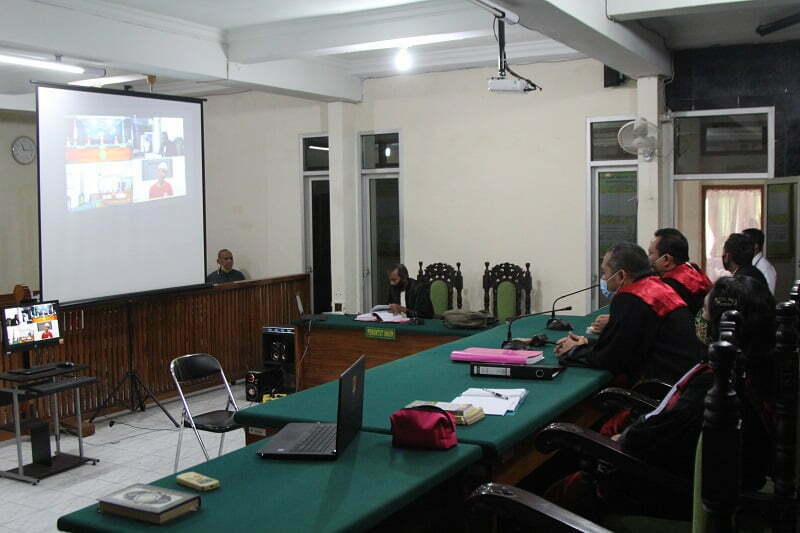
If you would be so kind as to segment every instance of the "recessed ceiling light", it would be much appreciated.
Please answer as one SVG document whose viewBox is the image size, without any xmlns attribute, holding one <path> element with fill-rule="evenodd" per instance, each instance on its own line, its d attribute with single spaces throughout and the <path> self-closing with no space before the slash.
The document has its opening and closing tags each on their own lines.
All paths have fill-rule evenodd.
<svg viewBox="0 0 800 533">
<path fill-rule="evenodd" d="M 412 67 L 413 61 L 412 57 L 407 48 L 400 48 L 397 53 L 395 57 L 395 65 L 398 71 L 407 71 Z"/>
</svg>

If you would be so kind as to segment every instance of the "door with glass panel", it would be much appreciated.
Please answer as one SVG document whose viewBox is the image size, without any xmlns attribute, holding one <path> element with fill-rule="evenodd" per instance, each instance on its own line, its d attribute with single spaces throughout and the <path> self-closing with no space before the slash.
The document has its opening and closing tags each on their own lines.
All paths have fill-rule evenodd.
<svg viewBox="0 0 800 533">
<path fill-rule="evenodd" d="M 312 302 L 305 304 L 310 306 L 315 314 L 331 311 L 332 293 L 331 263 L 330 214 L 330 203 L 328 161 L 328 137 L 308 137 L 303 139 L 305 216 L 305 270 L 311 274 Z"/>
<path fill-rule="evenodd" d="M 766 186 L 765 247 L 766 257 L 776 270 L 776 277 L 775 296 L 778 301 L 785 301 L 788 297 L 788 293 L 795 280 L 800 280 L 800 210 L 800 177 L 776 178 L 769 180 Z"/>
<path fill-rule="evenodd" d="M 604 255 L 615 244 L 621 242 L 637 243 L 637 167 L 625 166 L 623 167 L 598 167 L 593 169 L 592 189 L 593 215 L 592 239 L 593 243 L 592 263 L 594 270 L 592 274 L 592 284 L 599 283 L 600 269 Z M 610 300 L 601 294 L 596 288 L 592 293 L 592 310 L 609 304 Z"/>
<path fill-rule="evenodd" d="M 709 278 L 713 281 L 730 274 L 724 268 L 722 258 L 724 243 L 732 233 L 738 233 L 747 228 L 763 228 L 764 192 L 762 185 L 735 185 L 709 186 L 702 186 L 703 248 L 703 266 Z"/>
<path fill-rule="evenodd" d="M 362 168 L 362 205 L 364 236 L 363 280 L 365 309 L 369 309 L 374 305 L 387 303 L 389 298 L 389 287 L 387 277 L 387 271 L 400 261 L 401 249 L 401 225 L 399 191 L 399 135 L 395 133 L 362 135 L 361 140 Z"/>
</svg>

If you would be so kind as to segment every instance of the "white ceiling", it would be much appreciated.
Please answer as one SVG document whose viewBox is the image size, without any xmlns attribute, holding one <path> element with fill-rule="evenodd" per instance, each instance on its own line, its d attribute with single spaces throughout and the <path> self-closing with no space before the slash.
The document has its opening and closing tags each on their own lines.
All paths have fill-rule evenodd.
<svg viewBox="0 0 800 533">
<path fill-rule="evenodd" d="M 181 19 L 223 30 L 259 24 L 264 24 L 296 19 L 334 15 L 410 4 L 427 0 L 105 0 L 106 2 L 126 7 Z"/>
<path fill-rule="evenodd" d="M 36 51 L 43 57 L 65 55 L 63 60 L 107 69 L 108 75 L 128 73 L 156 74 L 155 92 L 198 96 L 245 90 L 264 90 L 330 100 L 359 101 L 364 78 L 397 75 L 393 60 L 399 46 L 409 46 L 415 61 L 411 73 L 496 65 L 497 49 L 490 14 L 466 0 L 4 0 L 4 17 L 0 18 L 0 45 L 8 49 Z M 567 60 L 591 56 L 633 77 L 669 73 L 669 49 L 800 39 L 800 24 L 763 38 L 755 34 L 755 26 L 800 11 L 800 0 L 548 0 L 494 0 L 520 15 L 521 25 L 507 27 L 508 57 L 512 64 Z M 6 96 L 33 92 L 30 80 L 68 82 L 80 77 L 44 71 L 0 65 L 0 108 Z M 132 84 L 138 91 L 147 87 L 141 82 Z"/>
</svg>

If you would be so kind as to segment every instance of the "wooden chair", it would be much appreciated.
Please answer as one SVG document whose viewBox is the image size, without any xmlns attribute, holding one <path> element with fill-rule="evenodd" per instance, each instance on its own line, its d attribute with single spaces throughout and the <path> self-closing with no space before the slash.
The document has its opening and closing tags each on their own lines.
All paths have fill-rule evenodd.
<svg viewBox="0 0 800 533">
<path fill-rule="evenodd" d="M 423 269 L 423 262 L 420 260 L 419 265 L 418 280 L 427 282 L 430 287 L 430 297 L 434 310 L 434 315 L 438 317 L 448 310 L 453 309 L 453 292 L 456 292 L 456 301 L 458 310 L 462 308 L 462 301 L 463 279 L 460 269 L 460 262 L 457 262 L 455 269 L 449 264 L 439 262 L 430 264 Z"/>
<path fill-rule="evenodd" d="M 739 501 L 739 448 L 734 444 L 740 442 L 738 400 L 731 384 L 731 374 L 739 350 L 729 342 L 722 341 L 713 344 L 710 350 L 711 363 L 715 370 L 714 384 L 706 396 L 703 431 L 698 445 L 694 482 L 661 470 L 623 452 L 618 443 L 598 433 L 569 424 L 555 423 L 544 429 L 537 438 L 537 448 L 545 454 L 560 449 L 568 449 L 584 457 L 581 469 L 591 478 L 597 474 L 597 462 L 603 461 L 621 470 L 633 479 L 658 480 L 666 487 L 677 492 L 693 491 L 695 503 L 692 523 L 643 516 L 635 517 L 612 517 L 611 524 L 599 525 L 568 511 L 545 499 L 515 487 L 493 483 L 482 485 L 468 499 L 468 515 L 472 524 L 481 524 L 470 531 L 598 531 L 640 531 L 650 533 L 661 531 L 732 531 L 734 515 Z M 487 525 L 487 516 L 493 520 Z"/>
<path fill-rule="evenodd" d="M 484 309 L 502 322 L 512 317 L 530 313 L 531 301 L 532 279 L 530 269 L 530 263 L 525 263 L 525 271 L 518 265 L 507 263 L 502 263 L 489 268 L 490 263 L 486 261 L 483 279 L 484 297 Z"/>
</svg>

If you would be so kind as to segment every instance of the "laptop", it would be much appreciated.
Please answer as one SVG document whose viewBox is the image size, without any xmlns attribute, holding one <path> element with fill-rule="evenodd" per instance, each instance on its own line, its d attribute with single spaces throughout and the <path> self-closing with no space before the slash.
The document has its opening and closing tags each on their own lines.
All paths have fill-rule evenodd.
<svg viewBox="0 0 800 533">
<path fill-rule="evenodd" d="M 327 316 L 320 314 L 316 314 L 306 315 L 304 311 L 304 307 L 300 295 L 296 293 L 296 301 L 297 305 L 300 315 L 300 319 L 304 321 L 322 321 L 326 320 Z"/>
<path fill-rule="evenodd" d="M 336 424 L 315 422 L 309 423 L 290 423 L 286 425 L 265 444 L 257 453 L 263 458 L 326 459 L 333 460 L 343 453 L 362 426 L 365 365 L 363 354 L 355 363 L 340 376 L 337 417 Z"/>
</svg>

